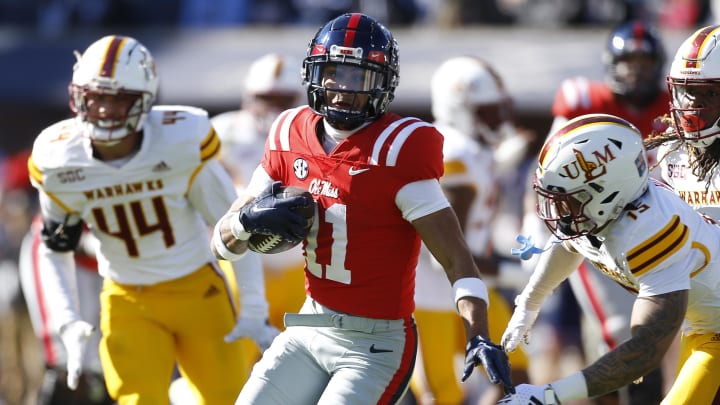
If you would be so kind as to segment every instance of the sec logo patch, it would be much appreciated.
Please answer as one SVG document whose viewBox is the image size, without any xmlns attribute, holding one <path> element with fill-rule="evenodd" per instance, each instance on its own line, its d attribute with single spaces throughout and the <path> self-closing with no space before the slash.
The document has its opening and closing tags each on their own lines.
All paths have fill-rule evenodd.
<svg viewBox="0 0 720 405">
<path fill-rule="evenodd" d="M 293 169 L 294 173 L 298 179 L 302 180 L 307 178 L 309 171 L 308 164 L 306 160 L 302 158 L 297 158 L 293 163 Z"/>
</svg>

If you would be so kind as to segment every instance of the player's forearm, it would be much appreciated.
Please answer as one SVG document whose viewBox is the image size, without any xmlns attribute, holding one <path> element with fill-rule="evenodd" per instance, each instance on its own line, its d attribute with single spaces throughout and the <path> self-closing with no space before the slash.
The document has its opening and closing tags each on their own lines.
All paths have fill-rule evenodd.
<svg viewBox="0 0 720 405">
<path fill-rule="evenodd" d="M 632 337 L 585 369 L 583 372 L 587 380 L 589 395 L 594 396 L 615 390 L 637 379 L 660 366 L 663 358 L 676 336 L 684 319 L 687 306 L 687 290 L 681 290 L 656 296 L 638 298 L 633 309 L 633 316 Z"/>
<path fill-rule="evenodd" d="M 557 398 L 562 403 L 569 401 L 599 396 L 619 389 L 629 384 L 658 367 L 663 356 L 664 350 L 658 350 L 657 342 L 652 338 L 651 333 L 646 336 L 634 337 L 614 349 L 583 370 L 550 383 Z"/>
<path fill-rule="evenodd" d="M 456 253 L 446 265 L 445 270 L 452 286 L 457 310 L 463 321 L 468 340 L 479 335 L 489 339 L 487 313 L 489 306 L 489 301 L 487 288 L 484 282 L 479 276 L 479 272 L 475 266 L 470 252 L 466 250 Z"/>
<path fill-rule="evenodd" d="M 497 278 L 499 270 L 499 263 L 496 256 L 489 255 L 487 256 L 473 256 L 474 261 L 476 266 L 485 279 L 485 277 L 494 279 Z"/>
<path fill-rule="evenodd" d="M 42 273 L 42 287 L 49 304 L 49 308 L 52 314 L 53 323 L 52 327 L 57 331 L 65 325 L 73 321 L 81 319 L 78 313 L 78 301 L 75 280 L 75 265 L 72 252 L 56 252 L 41 244 L 38 250 L 38 265 Z"/>
<path fill-rule="evenodd" d="M 238 220 L 238 213 L 242 208 L 253 200 L 254 196 L 244 195 L 235 200 L 227 212 L 216 224 L 212 235 L 211 248 L 214 255 L 220 260 L 237 260 L 240 256 L 244 255 L 248 248 L 248 241 L 249 235 L 245 234 L 241 234 L 240 224 L 235 224 L 235 232 L 233 232 L 233 222 Z"/>
<path fill-rule="evenodd" d="M 231 210 L 217 222 L 214 228 L 211 243 L 211 249 L 216 258 L 220 260 L 225 260 L 234 261 L 239 259 L 247 252 L 249 235 L 241 235 L 239 239 L 233 232 L 233 221 L 238 221 L 237 212 Z"/>
<path fill-rule="evenodd" d="M 463 321 L 467 340 L 469 340 L 473 337 L 478 336 L 489 337 L 488 320 L 487 314 L 488 306 L 484 300 L 476 297 L 464 297 L 457 301 L 457 306 L 458 312 Z"/>
<path fill-rule="evenodd" d="M 642 338 L 635 339 L 633 338 L 622 344 L 583 370 L 587 383 L 587 389 L 590 397 L 601 395 L 614 391 L 623 387 L 645 375 L 659 366 L 663 356 L 658 351 L 652 339 Z"/>
</svg>

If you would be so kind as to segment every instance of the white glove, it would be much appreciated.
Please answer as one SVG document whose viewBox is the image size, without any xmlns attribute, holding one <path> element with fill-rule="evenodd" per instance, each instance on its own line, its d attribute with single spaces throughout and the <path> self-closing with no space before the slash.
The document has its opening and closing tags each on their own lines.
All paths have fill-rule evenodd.
<svg viewBox="0 0 720 405">
<path fill-rule="evenodd" d="M 262 351 L 266 350 L 271 344 L 274 338 L 280 333 L 278 329 L 268 323 L 267 319 L 261 318 L 239 317 L 232 331 L 225 336 L 224 340 L 229 343 L 243 337 L 247 337 L 255 341 Z"/>
<path fill-rule="evenodd" d="M 515 393 L 507 395 L 497 402 L 497 404 L 510 405 L 559 405 L 560 403 L 551 385 L 540 386 L 527 384 L 520 384 L 515 387 Z"/>
<path fill-rule="evenodd" d="M 83 362 L 86 346 L 95 329 L 93 325 L 81 320 L 75 320 L 65 325 L 61 328 L 59 333 L 62 341 L 67 353 L 67 385 L 71 390 L 75 390 L 78 386 L 79 378 L 82 373 Z"/>
<path fill-rule="evenodd" d="M 501 341 L 501 345 L 505 350 L 507 352 L 513 352 L 521 342 L 526 344 L 529 344 L 531 329 L 540 311 L 534 311 L 526 309 L 524 306 L 517 306 L 503 334 Z"/>
</svg>

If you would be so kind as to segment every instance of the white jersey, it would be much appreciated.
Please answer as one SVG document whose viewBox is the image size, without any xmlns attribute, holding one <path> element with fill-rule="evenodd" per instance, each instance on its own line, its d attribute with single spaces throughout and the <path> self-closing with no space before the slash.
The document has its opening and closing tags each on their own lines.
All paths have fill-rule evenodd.
<svg viewBox="0 0 720 405">
<path fill-rule="evenodd" d="M 607 230 L 607 234 L 602 235 L 602 243 L 593 243 L 586 237 L 568 240 L 570 246 L 585 257 L 600 271 L 630 291 L 641 297 L 653 296 L 680 290 L 690 290 L 688 306 L 683 332 L 688 335 L 720 332 L 720 261 L 715 256 L 720 254 L 720 227 L 708 222 L 682 201 L 666 186 L 651 180 L 648 191 L 632 204 L 637 208 L 625 211 Z"/>
<path fill-rule="evenodd" d="M 710 187 L 707 189 L 705 181 L 700 181 L 692 172 L 686 147 L 682 144 L 679 148 L 677 142 L 671 142 L 661 145 L 658 149 L 658 157 L 665 156 L 660 165 L 662 179 L 672 187 L 679 196 L 696 210 L 711 217 L 716 220 L 720 220 L 720 176 L 716 176 L 711 179 Z"/>
<path fill-rule="evenodd" d="M 444 173 L 440 180 L 442 187 L 465 186 L 470 186 L 475 189 L 476 194 L 473 203 L 470 208 L 464 230 L 466 240 L 473 254 L 477 256 L 483 256 L 487 253 L 491 239 L 491 224 L 497 208 L 497 199 L 498 183 L 494 168 L 493 150 L 480 144 L 476 141 L 452 128 L 439 126 L 437 127 L 444 137 L 443 151 L 444 167 Z"/>
<path fill-rule="evenodd" d="M 497 180 L 494 174 L 492 150 L 481 146 L 478 142 L 453 128 L 444 126 L 436 126 L 444 138 L 443 149 L 444 173 L 440 180 L 442 187 L 469 186 L 475 189 L 475 198 L 469 210 L 464 233 L 471 251 L 477 256 L 484 256 L 490 247 L 491 237 L 491 224 L 496 210 Z M 437 262 L 423 244 L 418 261 L 415 294 L 416 307 L 426 309 L 455 311 L 454 294 L 441 265 Z"/>
<path fill-rule="evenodd" d="M 261 133 L 257 130 L 258 125 L 251 113 L 245 110 L 239 110 L 222 113 L 211 119 L 212 124 L 221 140 L 222 144 L 221 159 L 237 182 L 244 187 L 248 184 L 253 173 L 260 161 L 264 153 L 264 147 L 267 133 Z"/>
<path fill-rule="evenodd" d="M 122 284 L 149 285 L 185 276 L 207 263 L 216 261 L 210 249 L 209 227 L 222 217 L 236 196 L 232 181 L 215 158 L 220 148 L 220 143 L 204 110 L 183 106 L 155 106 L 149 113 L 144 127 L 142 143 L 137 153 L 119 168 L 94 158 L 90 140 L 83 135 L 77 119 L 64 120 L 44 130 L 35 141 L 29 164 L 32 183 L 41 193 L 41 208 L 44 217 L 62 222 L 66 214 L 76 214 L 85 221 L 99 241 L 98 262 L 100 274 Z"/>
</svg>

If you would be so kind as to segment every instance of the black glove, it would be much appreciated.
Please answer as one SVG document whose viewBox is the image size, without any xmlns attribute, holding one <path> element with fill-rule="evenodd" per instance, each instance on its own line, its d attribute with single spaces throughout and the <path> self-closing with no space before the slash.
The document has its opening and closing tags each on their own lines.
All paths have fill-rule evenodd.
<svg viewBox="0 0 720 405">
<path fill-rule="evenodd" d="M 463 383 L 467 380 L 476 366 L 482 364 L 486 371 L 489 379 L 491 383 L 496 384 L 502 383 L 505 394 L 516 393 L 511 381 L 510 374 L 510 367 L 507 354 L 503 350 L 501 346 L 495 344 L 481 336 L 474 336 L 468 343 L 466 348 L 465 367 L 461 380 Z"/>
<path fill-rule="evenodd" d="M 51 220 L 44 219 L 41 233 L 42 239 L 48 248 L 54 251 L 61 252 L 68 252 L 76 249 L 79 243 L 82 234 L 84 223 L 81 221 L 74 225 L 68 225 L 69 217 L 67 214 L 62 224 Z"/>
<path fill-rule="evenodd" d="M 267 188 L 253 201 L 241 209 L 239 220 L 245 231 L 254 234 L 278 235 L 288 240 L 302 240 L 306 234 L 307 220 L 300 214 L 292 210 L 299 206 L 305 206 L 312 203 L 307 196 L 295 196 L 278 199 L 275 195 L 283 187 L 281 182 L 275 181 Z"/>
</svg>

